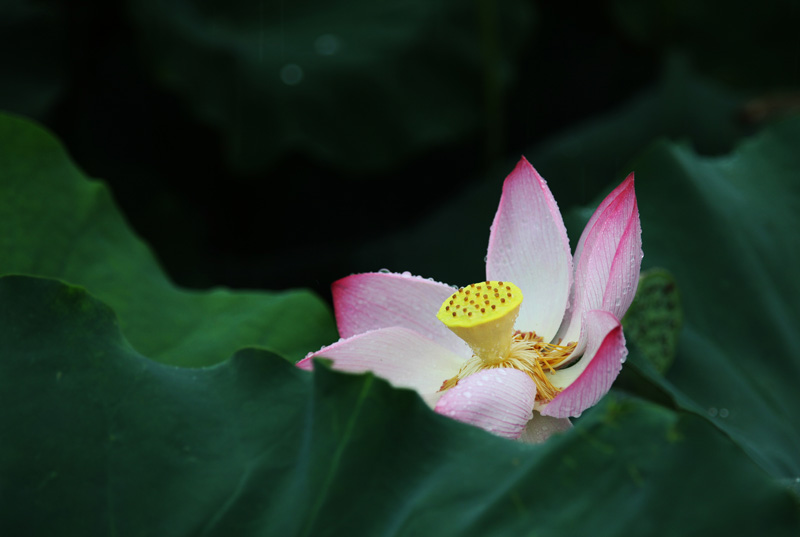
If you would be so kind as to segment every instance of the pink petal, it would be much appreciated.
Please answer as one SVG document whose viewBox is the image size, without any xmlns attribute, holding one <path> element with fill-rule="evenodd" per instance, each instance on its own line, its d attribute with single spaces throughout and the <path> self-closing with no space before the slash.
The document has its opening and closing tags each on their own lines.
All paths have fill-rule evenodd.
<svg viewBox="0 0 800 537">
<path fill-rule="evenodd" d="M 572 260 L 565 227 L 556 203 L 545 181 L 523 157 L 504 183 L 502 196 L 491 230 L 487 260 L 487 279 L 513 282 L 522 290 L 524 297 L 516 327 L 525 331 L 534 331 L 548 342 L 556 334 L 568 302 L 572 276 Z"/>
<path fill-rule="evenodd" d="M 631 217 L 621 239 L 611 266 L 609 277 L 603 297 L 602 309 L 611 313 L 619 319 L 623 318 L 633 300 L 637 288 L 643 255 L 641 243 L 641 228 L 637 202 L 634 198 L 634 205 Z"/>
<path fill-rule="evenodd" d="M 334 282 L 332 289 L 335 314 L 340 335 L 345 338 L 373 330 L 395 326 L 405 327 L 414 331 L 465 358 L 471 357 L 472 352 L 466 344 L 435 317 L 444 300 L 454 292 L 454 288 L 445 284 L 415 276 L 391 273 L 366 273 L 353 275 Z"/>
<path fill-rule="evenodd" d="M 466 423 L 480 427 L 496 435 L 513 439 L 519 438 L 532 416 L 532 410 L 535 400 L 536 386 L 527 374 L 515 369 L 502 368 L 479 371 L 461 380 L 456 386 L 444 392 L 435 407 L 435 411 L 441 414 Z"/>
<path fill-rule="evenodd" d="M 368 332 L 342 340 L 307 356 L 296 365 L 302 369 L 311 370 L 313 357 L 332 359 L 334 370 L 357 373 L 371 371 L 398 387 L 411 388 L 422 394 L 432 394 L 439 390 L 444 381 L 455 376 L 463 363 L 463 358 L 453 353 L 434 342 L 408 329 L 400 327 L 391 327 Z"/>
<path fill-rule="evenodd" d="M 601 310 L 593 310 L 586 313 L 585 318 L 584 331 L 581 336 L 581 340 L 585 340 L 586 353 L 572 366 L 556 373 L 550 377 L 554 385 L 564 390 L 540 410 L 541 414 L 561 418 L 580 415 L 584 410 L 594 405 L 607 393 L 618 374 L 627 355 L 621 324 L 611 313 Z"/>
<path fill-rule="evenodd" d="M 642 259 L 640 222 L 634 187 L 634 176 L 632 174 L 603 201 L 585 228 L 576 250 L 575 265 L 575 283 L 571 305 L 564 317 L 564 322 L 556 337 L 565 343 L 577 340 L 581 332 L 582 318 L 585 312 L 595 309 L 604 309 L 620 319 L 627 310 L 635 294 Z M 575 352 L 581 353 L 583 348 L 579 345 Z"/>
<path fill-rule="evenodd" d="M 573 427 L 569 419 L 565 418 L 557 418 L 549 416 L 543 416 L 538 412 L 534 412 L 533 417 L 528 423 L 519 440 L 526 443 L 537 444 L 542 443 L 555 433 L 565 431 Z"/>
<path fill-rule="evenodd" d="M 634 180 L 634 173 L 630 173 L 623 182 L 618 185 L 600 204 L 586 225 L 577 245 L 574 253 L 573 260 L 576 266 L 580 259 L 582 252 L 583 246 L 587 237 L 587 231 L 593 227 L 597 219 L 604 213 L 606 208 L 622 193 L 627 191 L 633 188 Z"/>
</svg>

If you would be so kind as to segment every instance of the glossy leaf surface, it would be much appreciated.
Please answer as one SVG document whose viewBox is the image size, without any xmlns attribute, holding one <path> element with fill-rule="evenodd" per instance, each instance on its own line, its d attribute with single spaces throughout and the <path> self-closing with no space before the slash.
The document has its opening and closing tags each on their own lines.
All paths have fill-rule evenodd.
<svg viewBox="0 0 800 537">
<path fill-rule="evenodd" d="M 220 365 L 202 369 L 179 368 L 154 362 L 135 352 L 120 334 L 112 311 L 79 288 L 46 279 L 11 276 L 0 278 L 0 412 L 0 430 L 6 431 L 0 450 L 3 500 L 0 512 L 4 533 L 12 535 L 367 535 L 374 536 L 435 534 L 446 536 L 545 534 L 650 535 L 756 534 L 768 526 L 770 535 L 795 535 L 800 522 L 797 498 L 754 465 L 733 443 L 703 419 L 634 399 L 609 396 L 573 428 L 538 447 L 505 440 L 435 414 L 411 391 L 394 389 L 370 375 L 341 375 L 321 367 L 313 374 L 300 370 L 268 351 L 244 350 Z"/>
</svg>

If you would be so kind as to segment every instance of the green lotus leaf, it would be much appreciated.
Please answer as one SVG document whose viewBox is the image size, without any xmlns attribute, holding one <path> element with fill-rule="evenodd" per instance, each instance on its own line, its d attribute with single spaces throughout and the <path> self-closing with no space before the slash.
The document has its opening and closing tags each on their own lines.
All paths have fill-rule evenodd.
<svg viewBox="0 0 800 537">
<path fill-rule="evenodd" d="M 572 429 L 537 447 L 510 441 L 435 414 L 412 391 L 395 389 L 371 375 L 342 375 L 319 365 L 314 373 L 303 372 L 269 351 L 244 349 L 223 364 L 199 369 L 173 367 L 144 358 L 121 336 L 114 312 L 78 287 L 35 277 L 9 276 L 0 278 L 0 425 L 1 522 L 5 535 L 231 536 L 294 535 L 444 536 L 597 535 L 766 534 L 796 536 L 800 521 L 797 497 L 757 467 L 737 446 L 704 419 L 633 398 L 610 396 L 583 417 Z"/>
<path fill-rule="evenodd" d="M 150 250 L 130 229 L 116 207 L 106 186 L 98 181 L 88 180 L 71 161 L 62 146 L 46 131 L 27 120 L 0 114 L 0 274 L 18 273 L 53 277 L 84 286 L 115 309 L 126 337 L 141 352 L 156 360 L 177 365 L 207 365 L 222 361 L 238 349 L 248 345 L 262 346 L 292 359 L 298 359 L 336 338 L 335 326 L 328 306 L 310 291 L 246 292 L 217 289 L 209 291 L 193 291 L 177 288 L 166 276 Z"/>
</svg>

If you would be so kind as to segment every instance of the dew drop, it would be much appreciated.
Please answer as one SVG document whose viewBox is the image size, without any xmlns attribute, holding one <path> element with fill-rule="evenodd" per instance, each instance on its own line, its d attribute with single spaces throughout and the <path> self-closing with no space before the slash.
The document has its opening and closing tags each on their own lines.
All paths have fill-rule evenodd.
<svg viewBox="0 0 800 537">
<path fill-rule="evenodd" d="M 411 277 L 411 273 L 408 271 L 404 271 L 402 274 L 403 277 Z"/>
<path fill-rule="evenodd" d="M 322 34 L 315 40 L 314 45 L 315 51 L 319 54 L 325 56 L 330 56 L 335 54 L 339 49 L 341 45 L 340 39 L 335 34 Z"/>
<path fill-rule="evenodd" d="M 385 274 L 391 273 L 392 272 L 388 269 L 386 268 L 382 268 L 377 272 Z"/>
<path fill-rule="evenodd" d="M 722 418 L 727 418 L 729 415 L 729 410 L 726 408 L 721 408 L 719 411 L 719 417 Z"/>
<path fill-rule="evenodd" d="M 714 417 L 716 417 L 718 413 L 718 409 L 715 407 L 710 407 L 708 410 L 708 412 L 709 416 Z"/>
<path fill-rule="evenodd" d="M 280 73 L 280 77 L 282 81 L 287 85 L 293 86 L 298 84 L 302 81 L 303 77 L 303 70 L 299 65 L 292 63 L 286 65 L 281 69 Z"/>
</svg>

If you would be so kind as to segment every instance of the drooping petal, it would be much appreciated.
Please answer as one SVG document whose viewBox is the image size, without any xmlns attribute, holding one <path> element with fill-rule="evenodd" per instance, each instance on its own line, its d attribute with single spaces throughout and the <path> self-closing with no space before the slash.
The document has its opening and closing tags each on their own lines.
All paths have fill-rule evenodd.
<svg viewBox="0 0 800 537">
<path fill-rule="evenodd" d="M 549 416 L 544 416 L 537 412 L 533 412 L 533 417 L 528 423 L 519 440 L 526 443 L 537 444 L 542 443 L 555 433 L 561 432 L 572 428 L 572 424 L 568 418 L 557 418 Z"/>
<path fill-rule="evenodd" d="M 519 438 L 531 417 L 536 394 L 536 386 L 527 374 L 515 369 L 502 368 L 479 371 L 459 381 L 457 385 L 444 393 L 435 406 L 435 411 L 451 418 L 480 427 L 494 434 L 512 439 Z"/>
<path fill-rule="evenodd" d="M 557 337 L 564 343 L 576 341 L 581 332 L 582 319 L 585 312 L 595 309 L 604 309 L 620 319 L 627 310 L 635 294 L 642 258 L 640 222 L 634 188 L 634 179 L 632 174 L 604 200 L 585 228 L 576 251 L 575 264 L 575 278 L 570 307 L 567 311 Z M 576 353 L 582 353 L 583 347 L 579 344 Z"/>
<path fill-rule="evenodd" d="M 348 338 L 368 331 L 395 326 L 408 328 L 434 341 L 440 345 L 465 358 L 472 356 L 469 347 L 438 320 L 436 315 L 444 300 L 456 290 L 452 286 L 415 276 L 392 273 L 365 273 L 348 276 L 333 283 L 332 290 L 336 320 L 341 337 Z"/>
<path fill-rule="evenodd" d="M 444 381 L 456 375 L 464 359 L 421 335 L 403 327 L 391 327 L 368 332 L 344 339 L 309 355 L 296 364 L 302 369 L 311 370 L 313 358 L 326 358 L 333 361 L 333 368 L 340 371 L 357 373 L 371 371 L 398 387 L 411 388 L 422 394 L 431 394 L 437 392 Z"/>
<path fill-rule="evenodd" d="M 585 314 L 584 330 L 581 335 L 581 341 L 585 342 L 585 354 L 572 366 L 549 376 L 554 385 L 564 389 L 554 399 L 540 409 L 541 414 L 558 418 L 577 417 L 586 409 L 597 403 L 609 390 L 613 382 L 618 375 L 627 354 L 623 332 L 619 320 L 610 313 L 602 310 L 591 310 Z"/>
<path fill-rule="evenodd" d="M 502 197 L 492 226 L 489 243 L 486 270 L 488 280 L 512 281 L 522 289 L 524 299 L 516 327 L 524 331 L 534 331 L 548 342 L 556 334 L 568 302 L 572 276 L 572 260 L 565 227 L 557 205 L 545 181 L 524 157 L 504 182 Z"/>
</svg>

